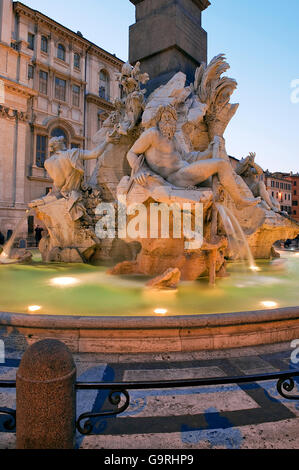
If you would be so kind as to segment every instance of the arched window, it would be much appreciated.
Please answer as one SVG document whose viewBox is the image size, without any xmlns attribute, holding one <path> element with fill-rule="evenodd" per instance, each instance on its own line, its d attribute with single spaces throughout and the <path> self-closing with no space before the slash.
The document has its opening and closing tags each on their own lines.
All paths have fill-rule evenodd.
<svg viewBox="0 0 299 470">
<path fill-rule="evenodd" d="M 42 36 L 41 39 L 41 51 L 45 53 L 48 53 L 48 40 L 46 36 Z"/>
<path fill-rule="evenodd" d="M 74 56 L 74 67 L 78 69 L 80 69 L 80 55 L 77 53 L 75 53 Z"/>
<path fill-rule="evenodd" d="M 61 44 L 59 44 L 57 50 L 57 57 L 62 60 L 65 61 L 66 57 L 66 52 L 65 47 Z"/>
<path fill-rule="evenodd" d="M 65 132 L 62 128 L 56 127 L 58 128 L 53 129 L 51 133 L 51 137 L 64 137 L 65 141 L 65 144 L 68 149 L 68 140 L 67 136 Z"/>
<path fill-rule="evenodd" d="M 110 101 L 110 78 L 108 72 L 104 71 L 106 70 L 101 70 L 100 75 L 99 95 L 99 96 L 107 101 Z"/>
</svg>

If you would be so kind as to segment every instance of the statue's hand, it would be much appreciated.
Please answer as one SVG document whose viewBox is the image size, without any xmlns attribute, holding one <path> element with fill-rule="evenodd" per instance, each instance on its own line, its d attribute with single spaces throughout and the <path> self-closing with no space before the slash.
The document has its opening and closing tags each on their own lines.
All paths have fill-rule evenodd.
<svg viewBox="0 0 299 470">
<path fill-rule="evenodd" d="M 147 176 L 148 178 L 149 174 L 146 170 L 140 170 L 135 176 L 134 178 L 135 182 L 142 186 L 145 186 L 146 184 Z"/>
<path fill-rule="evenodd" d="M 256 153 L 252 152 L 251 151 L 247 157 L 247 159 L 250 163 L 254 163 L 256 155 Z"/>
<path fill-rule="evenodd" d="M 106 141 L 107 143 L 111 143 L 115 145 L 116 145 L 120 142 L 120 138 L 121 138 L 119 134 L 109 134 L 109 132 L 106 136 Z"/>
</svg>

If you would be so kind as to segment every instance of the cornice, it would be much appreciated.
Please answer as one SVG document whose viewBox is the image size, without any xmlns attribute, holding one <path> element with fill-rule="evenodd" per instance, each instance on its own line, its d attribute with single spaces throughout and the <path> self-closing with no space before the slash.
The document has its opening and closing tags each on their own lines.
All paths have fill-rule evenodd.
<svg viewBox="0 0 299 470">
<path fill-rule="evenodd" d="M 209 0 L 192 0 L 201 10 L 202 11 L 203 11 L 208 8 L 211 4 Z M 135 5 L 135 6 L 143 2 L 145 0 L 131 0 L 129 1 Z"/>
<path fill-rule="evenodd" d="M 58 33 L 63 38 L 71 40 L 76 43 L 81 45 L 81 46 L 86 52 L 90 51 L 104 59 L 111 64 L 120 68 L 124 62 L 120 59 L 101 48 L 87 39 L 80 36 L 76 33 L 38 11 L 30 8 L 20 2 L 14 2 L 14 10 L 16 14 L 25 16 L 29 18 L 38 24 L 46 24 L 49 29 Z"/>
<path fill-rule="evenodd" d="M 30 98 L 34 96 L 37 96 L 38 93 L 34 90 L 26 86 L 0 75 L 0 79 L 4 82 L 6 88 L 14 93 L 22 95 L 26 97 L 26 98 Z"/>
<path fill-rule="evenodd" d="M 86 99 L 88 103 L 92 103 L 95 104 L 108 111 L 113 111 L 115 108 L 113 104 L 98 96 L 94 94 L 90 93 L 89 92 L 86 96 Z"/>
</svg>

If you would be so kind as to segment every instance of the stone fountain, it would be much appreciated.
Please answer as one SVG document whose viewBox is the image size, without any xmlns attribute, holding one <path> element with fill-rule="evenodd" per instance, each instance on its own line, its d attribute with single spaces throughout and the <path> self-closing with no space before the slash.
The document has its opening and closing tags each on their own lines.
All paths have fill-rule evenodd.
<svg viewBox="0 0 299 470">
<path fill-rule="evenodd" d="M 110 274 L 141 274 L 151 277 L 158 276 L 165 288 L 164 272 L 173 286 L 173 277 L 169 271 L 173 270 L 175 279 L 194 280 L 201 276 L 209 276 L 213 285 L 217 276 L 225 275 L 226 258 L 236 259 L 241 253 L 234 252 L 228 245 L 225 227 L 219 206 L 225 208 L 225 213 L 237 221 L 247 240 L 255 258 L 269 259 L 274 241 L 295 237 L 299 232 L 299 225 L 280 212 L 275 202 L 268 194 L 260 177 L 263 172 L 256 162 L 254 153 L 242 160 L 234 171 L 226 149 L 224 132 L 238 108 L 238 104 L 230 104 L 230 98 L 237 86 L 236 81 L 222 75 L 230 68 L 224 55 L 220 54 L 207 65 L 202 64 L 196 71 L 193 83 L 187 86 L 185 73 L 178 72 L 164 85 L 157 88 L 146 99 L 146 85 L 149 79 L 148 73 L 141 73 L 138 61 L 134 67 L 126 63 L 118 77 L 124 91 L 124 99 L 115 101 L 115 108 L 94 138 L 95 150 L 65 149 L 63 138 L 53 138 L 50 142 L 51 157 L 44 164 L 56 187 L 51 194 L 30 204 L 47 229 L 47 234 L 42 240 L 39 247 L 45 262 L 115 262 Z M 169 236 L 161 236 L 161 219 L 154 237 L 150 227 L 152 206 L 161 206 L 169 212 Z M 175 234 L 174 206 L 184 208 L 189 214 L 191 233 Z M 115 227 L 112 236 L 109 232 L 109 204 L 112 209 L 117 208 L 126 218 L 126 227 Z M 190 243 L 196 222 L 196 208 L 201 207 L 201 241 L 198 245 Z M 97 160 L 93 176 L 87 181 L 83 163 L 87 159 Z M 139 228 L 133 232 L 128 229 L 137 213 Z"/>
<path fill-rule="evenodd" d="M 51 194 L 29 205 L 47 229 L 39 246 L 44 263 L 99 263 L 110 268 L 109 273 L 116 276 L 132 275 L 131 287 L 127 287 L 127 278 L 108 278 L 100 269 L 88 266 L 82 287 L 84 303 L 79 313 L 72 312 L 71 304 L 79 299 L 76 287 L 80 280 L 74 266 L 74 278 L 51 278 L 70 268 L 62 265 L 48 267 L 47 280 L 40 281 L 45 266 L 31 267 L 24 275 L 34 276 L 28 298 L 29 314 L 24 314 L 23 297 L 19 303 L 22 314 L 0 312 L 0 333 L 25 337 L 28 344 L 49 337 L 63 339 L 73 352 L 129 353 L 178 351 L 182 352 L 250 346 L 293 340 L 299 335 L 299 308 L 276 302 L 269 302 L 263 297 L 251 303 L 252 312 L 238 311 L 229 302 L 231 291 L 223 297 L 226 309 L 211 313 L 202 300 L 204 282 L 183 284 L 180 288 L 193 286 L 177 310 L 171 302 L 180 300 L 182 292 L 175 289 L 180 281 L 192 281 L 200 277 L 208 277 L 211 285 L 215 285 L 217 277 L 226 277 L 226 261 L 248 257 L 251 269 L 256 270 L 254 259 L 269 259 L 274 255 L 273 244 L 278 240 L 295 238 L 299 231 L 299 225 L 282 212 L 269 195 L 261 178 L 263 171 L 257 163 L 255 154 L 250 154 L 234 167 L 227 153 L 224 132 L 237 111 L 239 104 L 231 104 L 230 99 L 237 86 L 236 81 L 223 75 L 230 68 L 223 54 L 218 55 L 207 66 L 207 35 L 201 26 L 201 14 L 210 4 L 209 0 L 130 0 L 136 7 L 136 24 L 130 27 L 130 63 L 125 63 L 118 77 L 124 97 L 116 101 L 113 110 L 93 140 L 94 148 L 91 152 L 78 149 L 66 150 L 64 140 L 55 138 L 49 142 L 51 156 L 44 164 L 55 186 Z M 141 311 L 132 311 L 114 284 L 123 283 L 122 293 L 135 289 L 135 274 L 146 276 L 138 280 Z M 86 304 L 92 290 L 88 283 L 94 269 L 96 316 L 89 316 Z M 110 314 L 100 304 L 118 299 L 124 303 Z M 89 159 L 97 161 L 91 177 L 86 176 L 83 162 Z M 50 292 L 51 301 L 63 301 L 59 313 L 51 314 L 51 306 L 47 301 Z M 189 296 L 196 298 L 196 311 L 189 315 L 184 303 L 188 303 Z M 70 296 L 61 295 L 62 284 L 75 282 Z M 107 290 L 100 285 L 103 279 L 113 286 L 107 301 Z M 221 291 L 221 285 L 218 290 L 207 289 L 209 301 Z M 250 289 L 244 291 L 245 309 L 249 308 L 247 295 L 254 297 Z M 264 275 L 249 273 L 259 284 Z M 260 300 L 266 300 L 264 310 L 257 310 Z M 150 311 L 145 308 L 147 297 L 151 298 Z M 164 307 L 165 295 L 170 303 L 169 311 Z M 244 286 L 233 286 L 238 295 Z M 9 247 L 3 248 L 6 257 Z M 18 269 L 11 274 L 14 280 Z"/>
</svg>

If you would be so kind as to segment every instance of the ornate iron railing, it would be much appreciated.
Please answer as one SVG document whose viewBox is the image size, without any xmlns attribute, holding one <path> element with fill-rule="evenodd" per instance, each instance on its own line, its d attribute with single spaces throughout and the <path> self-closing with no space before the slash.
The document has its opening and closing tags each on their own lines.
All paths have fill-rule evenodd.
<svg viewBox="0 0 299 470">
<path fill-rule="evenodd" d="M 129 390 L 169 389 L 223 385 L 240 384 L 277 380 L 277 390 L 280 396 L 288 400 L 299 400 L 299 395 L 289 395 L 295 389 L 295 383 L 294 378 L 299 376 L 299 370 L 281 372 L 264 374 L 230 377 L 218 377 L 206 379 L 173 380 L 167 381 L 124 382 L 118 383 L 88 382 L 76 382 L 76 391 L 85 390 L 104 390 L 109 391 L 108 400 L 112 406 L 117 407 L 116 409 L 109 411 L 95 412 L 87 412 L 80 415 L 77 420 L 76 427 L 79 432 L 84 435 L 90 435 L 93 430 L 93 424 L 91 420 L 102 417 L 115 416 L 122 414 L 130 407 L 130 397 Z M 4 428 L 8 431 L 14 430 L 16 425 L 16 411 L 8 408 L 0 408 L 0 414 L 9 415 L 8 420 L 3 423 Z M 16 389 L 16 381 L 0 381 L 0 389 Z"/>
<path fill-rule="evenodd" d="M 92 420 L 99 417 L 116 416 L 125 412 L 130 407 L 130 396 L 127 390 L 170 389 L 224 385 L 241 384 L 277 380 L 277 390 L 280 396 L 289 400 L 299 400 L 299 395 L 287 395 L 294 390 L 295 386 L 294 377 L 299 377 L 299 370 L 297 371 L 288 371 L 276 373 L 265 374 L 245 376 L 229 377 L 220 377 L 205 379 L 195 379 L 167 381 L 108 383 L 101 383 L 91 382 L 89 383 L 77 382 L 76 387 L 77 390 L 106 390 L 110 391 L 108 400 L 112 406 L 122 405 L 118 408 L 111 411 L 106 411 L 97 413 L 89 412 L 81 414 L 77 420 L 77 430 L 84 435 L 90 435 L 93 430 Z M 121 398 L 122 394 L 125 400 L 123 404 Z"/>
<path fill-rule="evenodd" d="M 0 408 L 0 415 L 6 415 L 9 417 L 3 423 L 3 425 L 4 429 L 8 431 L 12 431 L 15 429 L 16 425 L 16 411 L 12 409 L 8 408 L 4 407 L 6 408 Z M 0 389 L 15 389 L 16 387 L 16 381 L 0 381 Z"/>
</svg>

